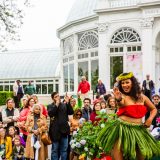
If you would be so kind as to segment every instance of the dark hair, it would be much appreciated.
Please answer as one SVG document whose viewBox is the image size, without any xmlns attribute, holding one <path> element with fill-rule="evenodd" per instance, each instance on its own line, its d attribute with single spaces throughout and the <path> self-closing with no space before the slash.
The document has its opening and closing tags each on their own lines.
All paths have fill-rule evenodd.
<svg viewBox="0 0 160 160">
<path fill-rule="evenodd" d="M 52 100 L 57 93 L 58 95 L 58 92 L 52 92 L 51 95 Z"/>
<path fill-rule="evenodd" d="M 74 118 L 78 117 L 76 115 L 79 111 L 82 115 L 82 110 L 81 109 L 77 109 L 74 111 L 73 118 Z"/>
<path fill-rule="evenodd" d="M 124 92 L 123 88 L 122 90 L 122 85 L 121 84 L 123 80 L 119 81 L 118 83 L 118 87 L 121 93 L 129 96 L 133 97 L 136 102 L 140 97 L 141 95 L 141 88 L 139 83 L 137 79 L 133 76 L 133 77 L 127 79 L 130 79 L 132 83 L 132 87 L 130 92 L 128 93 Z M 124 76 L 128 74 L 129 73 L 123 73 Z"/>
<path fill-rule="evenodd" d="M 90 103 L 91 105 L 91 99 L 89 98 L 84 98 L 83 102 L 85 102 L 85 100 L 88 100 Z"/>
<path fill-rule="evenodd" d="M 111 94 L 106 94 L 108 95 L 104 95 L 104 99 L 107 103 L 109 97 L 113 97 L 112 96 Z"/>
<path fill-rule="evenodd" d="M 110 101 L 110 100 L 114 99 L 115 101 L 115 108 L 117 105 L 115 97 L 109 97 L 107 103 L 108 107 L 111 108 Z"/>
<path fill-rule="evenodd" d="M 6 103 L 7 105 L 8 103 L 8 101 L 12 100 L 14 102 L 13 98 L 7 98 Z"/>
<path fill-rule="evenodd" d="M 160 96 L 157 94 L 156 94 L 152 96 L 152 100 L 155 96 L 156 97 L 160 98 Z"/>
<path fill-rule="evenodd" d="M 31 97 L 27 100 L 27 102 L 24 108 L 28 108 L 29 107 L 29 103 L 31 100 L 31 99 L 35 100 Z"/>
<path fill-rule="evenodd" d="M 93 108 L 93 112 L 95 112 L 95 107 L 98 102 L 100 104 L 100 101 L 97 101 L 96 103 L 95 101 Z M 101 107 L 102 106 L 100 106 L 100 107 Z"/>
</svg>

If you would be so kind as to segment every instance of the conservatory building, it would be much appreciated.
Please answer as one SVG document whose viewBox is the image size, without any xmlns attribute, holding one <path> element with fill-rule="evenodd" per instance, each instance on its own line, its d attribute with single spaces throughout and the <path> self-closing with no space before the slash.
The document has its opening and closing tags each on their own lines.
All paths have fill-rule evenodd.
<svg viewBox="0 0 160 160">
<path fill-rule="evenodd" d="M 35 49 L 33 50 L 27 50 L 9 51 L 0 53 L 0 91 L 13 91 L 13 84 L 14 86 L 16 80 L 20 80 L 24 88 L 27 84 L 28 86 L 28 81 L 32 81 L 32 84 L 35 86 L 36 90 L 36 94 L 41 95 L 49 95 L 54 91 L 55 91 L 59 92 L 60 80 L 60 57 L 59 50 L 55 49 Z"/>
<path fill-rule="evenodd" d="M 158 90 L 160 84 L 159 80 L 160 76 L 160 0 L 76 0 L 69 14 L 66 22 L 62 27 L 57 30 L 57 34 L 60 40 L 61 52 L 61 73 L 61 81 L 63 85 L 61 88 L 61 92 L 77 92 L 78 84 L 82 75 L 85 75 L 90 83 L 93 90 L 97 82 L 100 77 L 108 90 L 112 88 L 115 81 L 116 76 L 123 72 L 128 72 L 132 71 L 139 80 L 140 84 L 147 74 L 150 74 L 151 78 L 155 83 Z"/>
</svg>

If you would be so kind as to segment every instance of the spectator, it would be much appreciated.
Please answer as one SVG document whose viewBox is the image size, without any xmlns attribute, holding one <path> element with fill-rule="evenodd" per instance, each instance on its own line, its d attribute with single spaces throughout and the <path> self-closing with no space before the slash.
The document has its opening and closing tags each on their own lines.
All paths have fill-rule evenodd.
<svg viewBox="0 0 160 160">
<path fill-rule="evenodd" d="M 23 137 L 26 143 L 26 141 L 28 133 L 26 129 L 25 122 L 26 124 L 27 117 L 31 111 L 31 109 L 35 103 L 34 102 L 33 98 L 30 98 L 27 102 L 25 107 L 24 107 L 20 113 L 19 121 L 18 122 L 18 126 L 20 130 L 20 133 L 24 134 L 23 135 Z"/>
<path fill-rule="evenodd" d="M 81 92 L 81 97 L 83 101 L 84 98 L 88 98 L 89 97 L 90 85 L 88 81 L 87 81 L 85 76 L 82 76 L 81 81 L 79 84 L 78 89 L 78 93 Z"/>
<path fill-rule="evenodd" d="M 19 110 L 16 108 L 14 108 L 14 100 L 12 98 L 8 98 L 6 101 L 6 109 L 5 107 L 2 111 L 2 119 L 5 129 L 6 127 L 6 129 L 8 133 L 8 128 L 11 126 L 17 126 L 17 122 L 19 117 Z M 19 129 L 17 128 L 16 127 L 18 134 Z"/>
<path fill-rule="evenodd" d="M 11 158 L 12 154 L 12 143 L 11 138 L 6 136 L 6 130 L 3 128 L 1 128 L 0 131 L 0 147 L 1 151 L 0 149 L 1 153 L 1 156 L 2 160 L 12 160 L 12 156 Z"/>
<path fill-rule="evenodd" d="M 90 120 L 91 120 L 93 124 L 97 125 L 98 121 L 102 120 L 101 119 L 96 117 L 98 116 L 97 112 L 101 110 L 101 107 L 100 102 L 96 102 L 93 107 L 93 111 L 90 115 Z"/>
<path fill-rule="evenodd" d="M 25 148 L 25 142 L 23 138 L 21 136 L 17 135 L 17 132 L 15 127 L 14 126 L 10 126 L 9 129 L 9 135 L 12 139 L 12 146 L 14 146 L 14 140 L 16 136 L 19 136 L 20 141 L 21 145 L 23 145 Z"/>
<path fill-rule="evenodd" d="M 102 95 L 106 94 L 106 89 L 104 84 L 103 84 L 101 79 L 99 79 L 98 82 L 97 87 L 96 85 L 95 93 L 99 94 L 97 95 Z"/>
<path fill-rule="evenodd" d="M 144 80 L 142 85 L 142 89 L 145 95 L 151 100 L 152 92 L 152 91 L 154 88 L 154 84 L 152 80 L 150 80 L 150 75 L 146 75 L 146 80 Z"/>
<path fill-rule="evenodd" d="M 35 86 L 30 82 L 32 81 L 29 81 L 27 86 L 25 88 L 25 94 L 29 96 L 29 97 L 34 94 L 36 93 L 36 91 Z"/>
<path fill-rule="evenodd" d="M 34 151 L 36 147 L 37 143 L 38 143 L 40 147 L 37 156 L 38 156 L 38 160 L 46 160 L 46 159 L 48 156 L 47 146 L 43 144 L 42 140 L 41 142 L 41 137 L 42 133 L 45 133 L 47 129 L 47 124 L 46 117 L 41 114 L 41 109 L 40 105 L 36 104 L 35 104 L 32 109 L 33 111 L 28 115 L 26 123 L 26 126 L 28 133 L 26 144 L 26 148 L 25 153 L 26 158 L 32 159 L 36 159 L 36 155 L 37 151 L 35 153 Z"/>
<path fill-rule="evenodd" d="M 27 103 L 27 98 L 25 97 L 24 96 L 21 100 L 21 104 L 20 113 L 23 109 L 23 107 L 24 109 Z"/>
<path fill-rule="evenodd" d="M 73 118 L 69 120 L 70 124 L 70 134 L 72 137 L 73 131 L 77 131 L 81 125 L 80 126 L 80 121 L 79 121 L 82 116 L 82 111 L 79 109 L 78 109 L 74 111 Z M 77 157 L 78 157 L 76 153 L 72 150 L 70 154 L 70 160 L 73 160 L 75 155 Z M 70 146 L 68 147 L 70 148 Z M 70 149 L 68 150 L 70 151 Z"/>
<path fill-rule="evenodd" d="M 15 107 L 19 108 L 20 106 L 21 98 L 23 98 L 24 94 L 24 92 L 22 84 L 21 85 L 20 80 L 16 80 L 15 84 L 13 86 L 14 99 L 15 103 Z"/>
<path fill-rule="evenodd" d="M 61 103 L 59 94 L 57 93 L 59 92 L 53 92 L 51 95 L 51 97 L 53 101 L 54 102 L 47 106 L 48 112 L 49 117 L 50 115 L 50 127 L 49 131 L 52 142 L 52 147 L 51 160 L 58 160 L 59 158 L 59 154 L 60 152 L 60 157 L 62 160 L 66 160 L 67 158 L 68 139 L 68 135 L 70 134 L 70 128 L 68 123 L 69 119 L 68 120 L 68 115 L 72 115 L 74 113 L 73 110 L 73 109 L 69 103 L 69 98 L 67 95 L 65 98 L 65 102 L 67 103 Z"/>
<path fill-rule="evenodd" d="M 114 97 L 110 97 L 108 100 L 107 105 L 108 106 L 107 109 L 107 114 L 112 114 L 116 113 L 117 109 L 117 105 L 116 100 Z"/>
<path fill-rule="evenodd" d="M 113 97 L 112 96 L 111 94 L 108 94 L 104 95 L 104 99 L 107 103 L 109 97 Z"/>
<path fill-rule="evenodd" d="M 86 121 L 90 120 L 90 115 L 92 111 L 91 106 L 90 108 L 91 102 L 92 101 L 88 98 L 85 98 L 83 102 L 84 104 L 84 108 L 82 110 L 82 119 L 83 117 Z"/>
<path fill-rule="evenodd" d="M 35 95 L 32 95 L 33 100 L 34 98 L 35 103 L 40 105 L 41 107 L 42 114 L 46 117 L 48 116 L 48 113 L 46 108 L 43 104 L 39 103 L 38 98 L 38 96 L 34 94 Z"/>
<path fill-rule="evenodd" d="M 155 106 L 157 109 L 157 114 L 155 118 L 154 118 L 152 122 L 153 128 L 158 127 L 157 124 L 156 120 L 159 116 L 160 118 L 160 96 L 156 94 L 157 95 L 152 96 L 152 101 Z M 148 118 L 149 116 L 151 114 L 148 114 Z"/>
<path fill-rule="evenodd" d="M 105 101 L 101 101 L 100 104 L 101 105 L 101 109 L 106 109 L 107 107 L 107 105 Z"/>
<path fill-rule="evenodd" d="M 14 145 L 13 149 L 12 158 L 14 160 L 25 160 L 24 155 L 24 146 L 22 146 L 20 140 L 19 136 L 16 136 L 14 140 Z"/>
</svg>

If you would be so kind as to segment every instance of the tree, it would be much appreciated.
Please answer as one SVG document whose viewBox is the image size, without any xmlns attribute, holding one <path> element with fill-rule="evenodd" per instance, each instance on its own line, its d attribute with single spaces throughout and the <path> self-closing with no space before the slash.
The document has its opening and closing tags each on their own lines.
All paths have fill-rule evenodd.
<svg viewBox="0 0 160 160">
<path fill-rule="evenodd" d="M 20 39 L 18 33 L 18 32 L 20 28 L 23 23 L 24 12 L 24 7 L 28 6 L 29 4 L 28 0 L 0 0 L 0 50 L 5 50 L 6 45 L 9 41 L 13 41 L 18 40 Z"/>
</svg>

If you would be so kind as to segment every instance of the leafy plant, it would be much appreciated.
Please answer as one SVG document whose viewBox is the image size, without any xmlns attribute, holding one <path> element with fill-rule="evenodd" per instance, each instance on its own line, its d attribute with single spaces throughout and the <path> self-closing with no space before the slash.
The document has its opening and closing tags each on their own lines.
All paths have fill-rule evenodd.
<svg viewBox="0 0 160 160">
<path fill-rule="evenodd" d="M 82 127 L 82 128 L 79 129 L 78 132 L 73 132 L 73 138 L 70 143 L 71 147 L 74 151 L 75 152 L 83 157 L 88 157 L 92 159 L 96 157 L 99 158 L 101 157 L 103 152 L 103 148 L 99 147 L 96 142 L 96 141 L 98 134 L 105 126 L 108 121 L 114 121 L 115 115 L 116 114 L 111 114 L 107 115 L 105 111 L 106 110 L 103 110 L 99 112 L 97 117 L 101 119 L 98 124 L 99 125 L 95 125 L 90 122 L 85 122 Z"/>
</svg>

